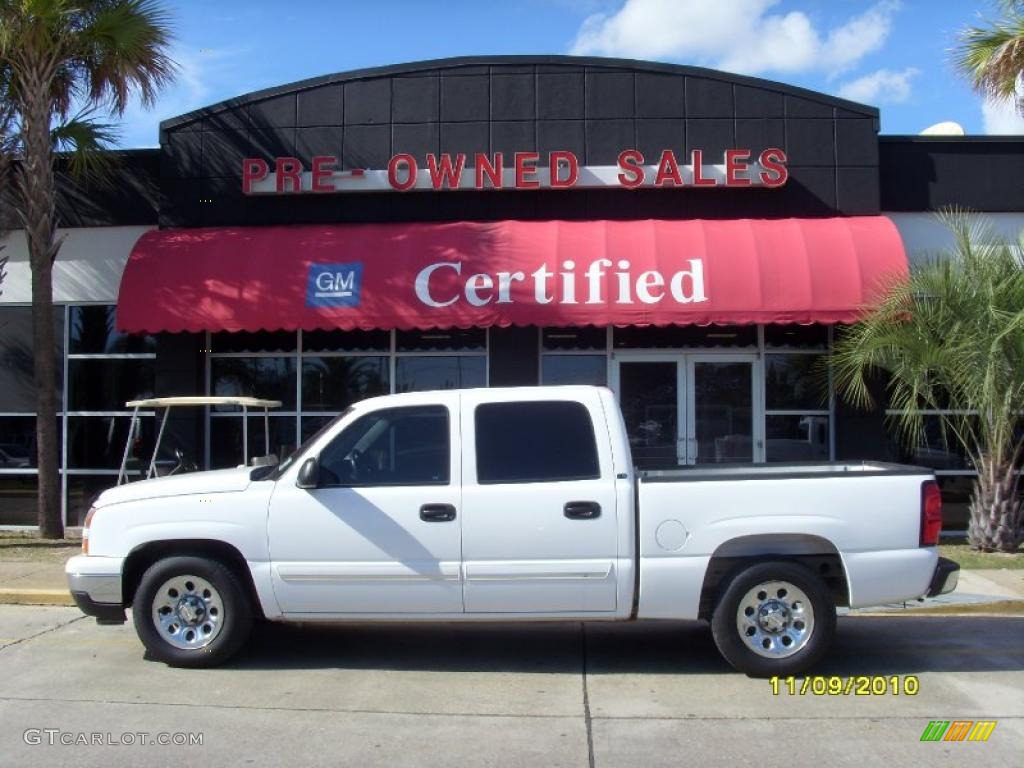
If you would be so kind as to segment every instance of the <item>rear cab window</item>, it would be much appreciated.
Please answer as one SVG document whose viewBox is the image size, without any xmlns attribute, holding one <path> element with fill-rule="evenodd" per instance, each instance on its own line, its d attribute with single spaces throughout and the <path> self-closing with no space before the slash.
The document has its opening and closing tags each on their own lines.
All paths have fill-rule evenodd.
<svg viewBox="0 0 1024 768">
<path fill-rule="evenodd" d="M 600 471 L 597 444 L 592 420 L 586 405 L 572 401 L 523 401 L 479 404 L 476 408 L 474 417 L 477 483 L 482 484 L 557 482 L 600 479 Z"/>
</svg>

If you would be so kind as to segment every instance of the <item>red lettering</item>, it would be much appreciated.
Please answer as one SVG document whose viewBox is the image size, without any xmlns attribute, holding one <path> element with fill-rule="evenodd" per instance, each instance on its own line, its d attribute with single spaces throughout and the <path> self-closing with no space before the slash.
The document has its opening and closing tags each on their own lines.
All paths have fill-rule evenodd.
<svg viewBox="0 0 1024 768">
<path fill-rule="evenodd" d="M 716 186 L 718 182 L 713 178 L 705 178 L 703 175 L 703 162 L 702 151 L 698 149 L 693 149 L 691 156 L 691 162 L 693 170 L 693 185 L 698 187 L 703 186 Z"/>
<path fill-rule="evenodd" d="M 439 190 L 446 186 L 450 189 L 458 189 L 465 164 L 465 154 L 457 153 L 454 168 L 451 157 L 448 153 L 441 154 L 440 163 L 432 153 L 427 155 L 427 164 L 433 189 Z"/>
<path fill-rule="evenodd" d="M 763 170 L 759 173 L 762 184 L 766 187 L 779 187 L 784 185 L 788 179 L 787 157 L 785 152 L 779 148 L 768 148 L 761 153 L 758 161 Z"/>
<path fill-rule="evenodd" d="M 618 176 L 618 180 L 621 185 L 630 189 L 639 187 L 644 183 L 645 173 L 643 168 L 644 158 L 643 154 L 639 150 L 633 149 L 622 151 L 618 157 L 618 165 L 622 171 Z"/>
<path fill-rule="evenodd" d="M 393 156 L 390 160 L 388 166 L 388 181 L 390 186 L 397 191 L 407 191 L 411 189 L 415 186 L 417 180 L 418 168 L 415 158 L 411 154 L 401 153 Z M 404 165 L 406 170 L 406 175 L 405 179 L 400 181 L 398 175 L 399 167 Z"/>
<path fill-rule="evenodd" d="M 569 188 L 575 185 L 579 176 L 579 170 L 578 161 L 574 153 L 567 151 L 553 151 L 549 153 L 549 179 L 551 188 Z M 559 174 L 559 164 L 562 160 L 566 163 L 568 171 L 566 178 L 562 179 Z"/>
<path fill-rule="evenodd" d="M 751 154 L 750 150 L 744 149 L 728 149 L 725 153 L 726 177 L 726 186 L 748 186 L 752 183 L 749 177 L 738 175 L 746 172 L 749 166 L 748 161 Z"/>
<path fill-rule="evenodd" d="M 332 192 L 336 190 L 332 183 L 327 183 L 334 171 L 333 167 L 337 162 L 337 156 L 314 156 L 311 161 L 312 189 L 314 193 Z"/>
<path fill-rule="evenodd" d="M 276 189 L 278 193 L 286 192 L 286 186 L 292 186 L 290 192 L 295 193 L 301 192 L 301 180 L 302 166 L 299 160 L 293 157 L 280 157 L 275 159 Z"/>
<path fill-rule="evenodd" d="M 658 187 L 664 186 L 669 182 L 675 186 L 681 186 L 683 182 L 679 168 L 678 163 L 672 150 L 664 150 L 660 157 L 654 185 Z"/>
<path fill-rule="evenodd" d="M 536 166 L 539 156 L 537 152 L 517 152 L 514 156 L 515 178 L 515 185 L 516 189 L 538 188 L 540 183 L 536 178 L 528 179 L 527 176 L 535 176 L 537 171 Z"/>
<path fill-rule="evenodd" d="M 242 162 L 242 185 L 244 194 L 252 194 L 252 184 L 267 177 L 269 170 L 268 164 L 265 160 L 258 158 L 245 158 Z"/>
<path fill-rule="evenodd" d="M 492 187 L 496 189 L 501 189 L 503 185 L 502 179 L 503 165 L 503 154 L 499 152 L 493 155 L 493 164 L 486 154 L 482 153 L 477 153 L 474 160 L 475 166 L 475 187 L 478 189 L 484 189 L 484 175 L 488 178 Z"/>
</svg>

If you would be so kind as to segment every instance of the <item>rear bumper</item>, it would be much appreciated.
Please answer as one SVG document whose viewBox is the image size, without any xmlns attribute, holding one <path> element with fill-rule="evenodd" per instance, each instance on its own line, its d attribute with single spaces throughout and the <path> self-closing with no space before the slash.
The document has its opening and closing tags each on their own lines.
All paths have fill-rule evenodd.
<svg viewBox="0 0 1024 768">
<path fill-rule="evenodd" d="M 956 588 L 958 581 L 958 577 L 960 568 L 959 564 L 947 558 L 940 557 L 937 562 L 929 588 L 926 597 L 933 597 L 951 592 Z"/>
<path fill-rule="evenodd" d="M 80 555 L 70 559 L 65 567 L 70 592 L 80 610 L 87 615 L 95 617 L 100 624 L 124 623 L 126 618 L 122 603 L 122 583 L 121 568 L 123 560 L 119 558 L 105 558 Z"/>
</svg>

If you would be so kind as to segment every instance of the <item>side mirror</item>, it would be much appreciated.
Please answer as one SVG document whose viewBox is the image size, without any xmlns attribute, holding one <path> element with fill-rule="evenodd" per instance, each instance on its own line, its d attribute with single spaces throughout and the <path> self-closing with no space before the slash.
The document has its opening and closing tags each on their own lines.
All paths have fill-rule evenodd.
<svg viewBox="0 0 1024 768">
<path fill-rule="evenodd" d="M 319 465 L 316 456 L 308 459 L 303 463 L 298 472 L 296 482 L 296 487 L 303 489 L 314 489 L 318 487 L 319 481 Z"/>
</svg>

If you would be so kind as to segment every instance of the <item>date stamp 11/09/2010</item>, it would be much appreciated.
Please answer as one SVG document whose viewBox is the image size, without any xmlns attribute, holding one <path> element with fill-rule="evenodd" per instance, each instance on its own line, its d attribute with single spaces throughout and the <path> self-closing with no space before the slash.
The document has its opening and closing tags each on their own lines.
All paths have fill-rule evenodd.
<svg viewBox="0 0 1024 768">
<path fill-rule="evenodd" d="M 772 695 L 855 696 L 874 696 L 895 695 L 916 696 L 920 689 L 920 680 L 914 675 L 874 676 L 811 676 L 802 678 L 773 676 L 768 680 Z"/>
</svg>

